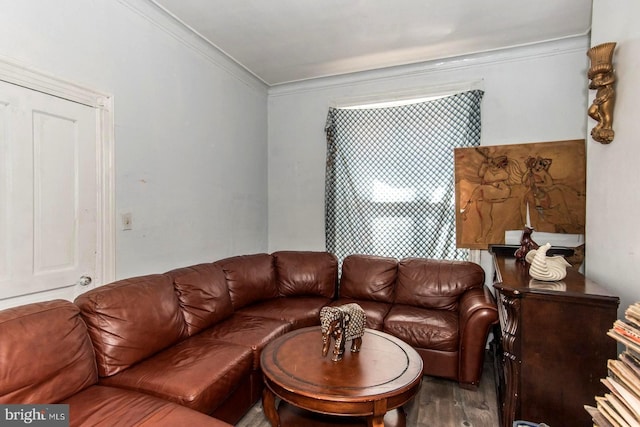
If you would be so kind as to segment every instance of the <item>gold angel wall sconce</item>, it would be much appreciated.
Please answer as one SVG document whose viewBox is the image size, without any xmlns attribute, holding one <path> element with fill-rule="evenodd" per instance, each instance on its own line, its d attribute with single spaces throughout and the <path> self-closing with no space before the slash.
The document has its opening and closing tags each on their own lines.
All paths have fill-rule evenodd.
<svg viewBox="0 0 640 427">
<path fill-rule="evenodd" d="M 614 138 L 614 132 L 612 128 L 613 120 L 613 114 L 615 99 L 615 90 L 613 86 L 615 81 L 615 76 L 612 61 L 615 46 L 616 42 L 610 42 L 595 46 L 588 50 L 587 54 L 591 61 L 591 65 L 588 71 L 588 77 L 591 81 L 588 88 L 596 90 L 596 96 L 588 110 L 588 115 L 599 123 L 590 131 L 593 139 L 604 144 L 608 144 L 612 142 Z"/>
</svg>

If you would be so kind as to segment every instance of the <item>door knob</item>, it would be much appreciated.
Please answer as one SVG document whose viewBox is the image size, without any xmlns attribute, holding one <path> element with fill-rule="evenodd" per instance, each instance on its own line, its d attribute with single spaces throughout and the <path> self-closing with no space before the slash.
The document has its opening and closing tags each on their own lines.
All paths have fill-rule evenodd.
<svg viewBox="0 0 640 427">
<path fill-rule="evenodd" d="M 83 276 L 85 275 L 81 276 L 77 283 L 78 285 L 83 286 L 87 286 L 92 283 L 92 278 L 89 276 Z"/>
</svg>

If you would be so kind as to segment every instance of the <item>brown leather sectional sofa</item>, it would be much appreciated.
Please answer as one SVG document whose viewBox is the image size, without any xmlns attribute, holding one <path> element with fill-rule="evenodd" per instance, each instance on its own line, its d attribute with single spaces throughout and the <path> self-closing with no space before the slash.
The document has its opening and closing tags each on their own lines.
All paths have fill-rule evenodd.
<svg viewBox="0 0 640 427">
<path fill-rule="evenodd" d="M 293 329 L 319 325 L 319 312 L 322 306 L 356 301 L 367 311 L 368 327 L 383 330 L 411 343 L 424 359 L 425 374 L 453 379 L 465 386 L 477 386 L 481 375 L 486 341 L 490 327 L 498 321 L 495 300 L 485 287 L 483 269 L 472 263 L 352 255 L 343 261 L 341 281 L 338 285 L 338 260 L 327 252 L 280 251 L 275 253 L 240 256 L 155 274 L 122 280 L 92 290 L 78 297 L 74 304 L 64 301 L 37 303 L 0 312 L 0 403 L 70 403 L 72 425 L 95 424 L 98 419 L 106 425 L 161 425 L 224 425 L 237 422 L 260 397 L 263 386 L 259 362 L 261 350 L 267 343 Z"/>
<path fill-rule="evenodd" d="M 475 388 L 479 383 L 482 372 L 485 347 L 489 329 L 499 321 L 494 297 L 484 283 L 484 271 L 478 264 L 467 262 L 409 258 L 398 260 L 390 258 L 360 255 L 350 255 L 344 259 L 339 290 L 339 298 L 331 304 L 338 305 L 354 302 L 358 303 L 367 313 L 367 327 L 384 331 L 401 339 L 416 349 L 423 359 L 424 374 L 457 380 L 464 388 Z"/>
<path fill-rule="evenodd" d="M 148 394 L 100 384 L 93 346 L 78 307 L 69 301 L 56 300 L 21 306 L 0 311 L 0 404 L 37 404 L 60 403 L 69 404 L 71 426 L 103 426 L 107 427 L 124 426 L 193 426 L 230 427 L 226 423 L 185 407 Z"/>
</svg>

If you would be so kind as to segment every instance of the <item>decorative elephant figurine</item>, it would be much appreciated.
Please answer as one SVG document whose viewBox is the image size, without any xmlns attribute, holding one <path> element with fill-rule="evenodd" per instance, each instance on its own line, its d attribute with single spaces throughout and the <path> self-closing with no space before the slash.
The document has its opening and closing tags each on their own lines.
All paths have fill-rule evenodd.
<svg viewBox="0 0 640 427">
<path fill-rule="evenodd" d="M 352 303 L 339 306 L 326 306 L 321 309 L 320 314 L 323 347 L 322 348 L 322 356 L 325 357 L 328 353 L 329 347 L 331 343 L 331 337 L 335 341 L 332 359 L 334 361 L 342 360 L 345 349 L 345 342 L 352 339 L 351 352 L 359 352 L 361 347 L 362 339 L 366 322 L 366 315 L 363 309 L 357 303 Z"/>
</svg>

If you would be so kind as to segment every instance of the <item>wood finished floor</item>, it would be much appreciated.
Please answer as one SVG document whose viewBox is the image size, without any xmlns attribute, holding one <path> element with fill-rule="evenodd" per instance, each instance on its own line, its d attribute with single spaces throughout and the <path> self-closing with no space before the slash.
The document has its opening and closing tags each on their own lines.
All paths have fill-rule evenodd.
<svg viewBox="0 0 640 427">
<path fill-rule="evenodd" d="M 494 378 L 493 355 L 487 351 L 485 358 L 484 369 L 480 385 L 477 391 L 471 391 L 460 388 L 456 382 L 425 376 L 420 391 L 416 399 L 405 407 L 407 414 L 407 426 L 412 427 L 495 427 L 499 426 Z M 254 406 L 236 426 L 241 427 L 270 427 L 264 416 L 260 402 Z"/>
</svg>

